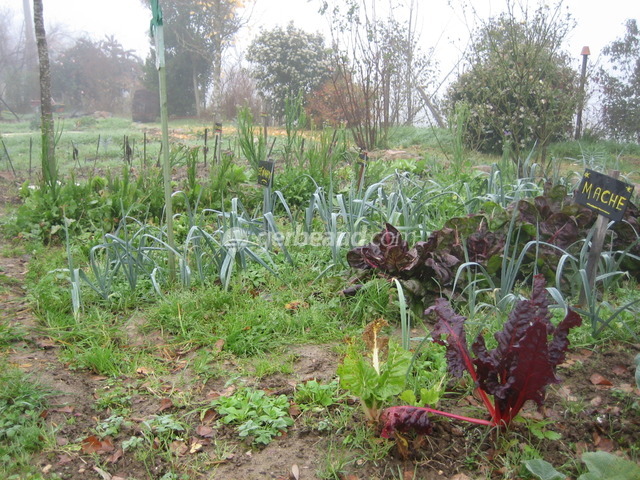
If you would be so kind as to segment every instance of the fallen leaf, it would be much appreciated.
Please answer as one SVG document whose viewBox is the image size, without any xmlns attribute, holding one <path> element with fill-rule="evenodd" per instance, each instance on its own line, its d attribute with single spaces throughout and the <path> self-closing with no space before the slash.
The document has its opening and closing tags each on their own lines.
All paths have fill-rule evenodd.
<svg viewBox="0 0 640 480">
<path fill-rule="evenodd" d="M 611 439 L 607 438 L 600 437 L 598 442 L 595 445 L 597 449 L 603 451 L 607 452 L 611 452 L 615 449 L 615 445 L 613 441 Z"/>
<path fill-rule="evenodd" d="M 622 365 L 617 365 L 612 368 L 612 372 L 616 375 L 620 376 L 625 375 L 627 375 L 628 371 L 627 367 Z"/>
<path fill-rule="evenodd" d="M 96 435 L 91 435 L 83 440 L 81 448 L 82 453 L 89 454 L 96 453 L 100 454 L 113 452 L 114 448 L 113 443 L 109 437 L 105 437 L 102 441 Z"/>
<path fill-rule="evenodd" d="M 299 406 L 295 404 L 291 404 L 288 410 L 289 415 L 294 418 L 299 416 L 302 412 Z"/>
<path fill-rule="evenodd" d="M 58 465 L 64 465 L 68 463 L 71 463 L 73 460 L 70 456 L 66 454 L 63 454 L 59 456 L 58 461 Z"/>
<path fill-rule="evenodd" d="M 52 349 L 56 347 L 56 345 L 55 341 L 50 338 L 43 338 L 35 341 L 36 345 L 40 348 L 46 350 Z"/>
<path fill-rule="evenodd" d="M 188 453 L 193 454 L 201 451 L 203 447 L 203 444 L 199 442 L 195 441 L 197 442 L 192 442 Z"/>
<path fill-rule="evenodd" d="M 222 351 L 225 344 L 225 339 L 218 339 L 214 344 L 212 349 L 214 353 L 219 353 Z"/>
<path fill-rule="evenodd" d="M 636 390 L 631 384 L 623 383 L 618 386 L 618 387 L 621 391 L 627 394 L 632 394 Z"/>
<path fill-rule="evenodd" d="M 578 400 L 577 396 L 572 395 L 571 391 L 568 387 L 564 386 L 560 386 L 557 390 L 558 395 L 563 399 L 568 401 L 571 402 L 577 402 Z"/>
<path fill-rule="evenodd" d="M 64 406 L 64 407 L 53 409 L 54 412 L 71 414 L 72 413 L 74 412 L 74 407 L 72 406 Z"/>
<path fill-rule="evenodd" d="M 122 458 L 123 454 L 124 453 L 122 448 L 117 448 L 114 453 L 107 458 L 107 462 L 111 464 L 115 464 L 116 462 Z"/>
<path fill-rule="evenodd" d="M 226 388 L 222 391 L 209 391 L 206 396 L 207 400 L 210 400 L 215 399 L 221 397 L 226 397 L 230 396 L 236 391 L 236 387 L 232 385 Z"/>
<path fill-rule="evenodd" d="M 591 375 L 590 380 L 593 385 L 604 386 L 611 386 L 613 385 L 610 381 L 600 374 L 596 373 L 595 373 Z"/>
<path fill-rule="evenodd" d="M 170 451 L 174 453 L 179 456 L 183 456 L 187 454 L 188 450 L 189 450 L 185 442 L 176 440 L 176 441 L 171 442 L 169 446 Z"/>
<path fill-rule="evenodd" d="M 299 467 L 295 464 L 293 464 L 291 468 L 291 471 L 289 477 L 290 480 L 299 480 L 299 476 L 300 472 L 299 471 Z"/>
<path fill-rule="evenodd" d="M 200 436 L 206 438 L 210 438 L 214 436 L 214 432 L 213 428 L 205 425 L 200 425 L 196 427 L 195 432 Z"/>
<path fill-rule="evenodd" d="M 297 309 L 304 308 L 309 308 L 309 304 L 306 302 L 295 300 L 296 301 L 287 302 L 289 303 L 285 304 L 285 309 L 292 311 L 299 310 Z"/>
<path fill-rule="evenodd" d="M 95 471 L 104 479 L 102 480 L 113 480 L 113 478 L 111 474 L 107 472 L 96 466 L 94 466 L 93 469 Z"/>
<path fill-rule="evenodd" d="M 202 420 L 203 424 L 207 424 L 211 423 L 217 419 L 218 418 L 218 414 L 215 409 L 207 409 L 202 416 Z"/>
<path fill-rule="evenodd" d="M 162 398 L 160 402 L 160 406 L 158 410 L 160 412 L 162 412 L 170 409 L 174 407 L 173 401 L 169 398 Z"/>
</svg>

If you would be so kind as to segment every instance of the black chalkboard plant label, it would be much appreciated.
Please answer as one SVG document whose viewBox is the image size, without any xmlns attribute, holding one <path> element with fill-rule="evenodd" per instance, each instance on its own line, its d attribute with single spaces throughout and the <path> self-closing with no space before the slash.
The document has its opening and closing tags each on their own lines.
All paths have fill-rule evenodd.
<svg viewBox="0 0 640 480">
<path fill-rule="evenodd" d="M 601 173 L 588 169 L 586 169 L 580 184 L 575 195 L 575 199 L 576 203 L 581 204 L 612 221 L 617 221 L 621 220 L 627 207 L 633 192 L 634 186 Z"/>
<path fill-rule="evenodd" d="M 258 167 L 258 184 L 269 188 L 272 184 L 273 179 L 274 161 L 260 161 Z"/>
</svg>

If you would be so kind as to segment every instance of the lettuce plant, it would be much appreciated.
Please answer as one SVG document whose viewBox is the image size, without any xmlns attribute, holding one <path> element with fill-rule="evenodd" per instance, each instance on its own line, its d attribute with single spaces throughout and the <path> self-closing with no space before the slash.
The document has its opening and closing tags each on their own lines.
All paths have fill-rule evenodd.
<svg viewBox="0 0 640 480">
<path fill-rule="evenodd" d="M 555 372 L 557 365 L 562 362 L 569 344 L 568 335 L 570 328 L 580 325 L 582 318 L 571 310 L 555 328 L 551 322 L 546 290 L 543 276 L 535 275 L 531 299 L 518 302 L 501 331 L 494 334 L 498 346 L 488 351 L 483 335 L 479 334 L 469 350 L 464 329 L 465 318 L 455 313 L 446 299 L 438 299 L 434 305 L 426 310 L 424 314 L 434 314 L 437 319 L 432 334 L 434 341 L 445 346 L 449 372 L 459 378 L 466 372 L 470 374 L 476 386 L 477 392 L 489 414 L 489 420 L 465 417 L 427 408 L 399 406 L 386 409 L 381 416 L 383 424 L 382 436 L 388 438 L 396 431 L 402 432 L 417 428 L 418 433 L 428 433 L 430 427 L 427 413 L 433 413 L 492 427 L 506 427 L 517 415 L 528 399 L 542 405 L 546 388 L 550 384 L 560 382 Z"/>
</svg>

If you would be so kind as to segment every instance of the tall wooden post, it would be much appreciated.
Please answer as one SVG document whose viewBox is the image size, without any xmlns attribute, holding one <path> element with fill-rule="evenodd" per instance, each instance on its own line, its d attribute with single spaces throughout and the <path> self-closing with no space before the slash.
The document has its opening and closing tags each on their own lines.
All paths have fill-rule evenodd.
<svg viewBox="0 0 640 480">
<path fill-rule="evenodd" d="M 588 46 L 584 46 L 582 50 L 581 54 L 583 58 L 582 65 L 580 81 L 580 93 L 581 97 L 578 109 L 576 121 L 575 138 L 577 140 L 581 138 L 582 122 L 582 117 L 583 109 L 585 101 L 585 94 L 586 72 L 588 56 L 590 55 L 590 50 Z"/>
<path fill-rule="evenodd" d="M 163 22 L 162 13 L 158 0 L 151 0 L 153 18 L 151 22 L 152 28 L 152 34 L 155 40 L 156 58 L 156 67 L 158 71 L 161 121 L 163 161 L 163 172 L 165 203 L 165 212 L 167 235 L 167 242 L 170 248 L 168 255 L 169 282 L 175 281 L 176 276 L 175 257 L 172 250 L 175 250 L 175 244 L 173 226 L 172 194 L 169 146 L 167 94 L 166 81 L 166 69 L 164 51 Z"/>
</svg>

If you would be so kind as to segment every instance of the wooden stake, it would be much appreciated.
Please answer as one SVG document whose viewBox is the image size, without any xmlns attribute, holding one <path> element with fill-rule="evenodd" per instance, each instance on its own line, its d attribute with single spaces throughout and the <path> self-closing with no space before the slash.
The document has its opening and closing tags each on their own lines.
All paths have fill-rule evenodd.
<svg viewBox="0 0 640 480">
<path fill-rule="evenodd" d="M 578 302 L 580 306 L 585 306 L 586 302 L 586 289 L 593 291 L 595 287 L 595 282 L 597 275 L 597 267 L 600 259 L 609 222 L 608 218 L 603 215 L 599 214 L 593 227 L 594 233 L 591 239 L 591 244 L 588 255 L 586 273 L 587 273 L 588 285 L 583 287 L 581 291 L 580 297 Z M 616 170 L 609 173 L 612 178 L 618 179 L 621 172 Z"/>
</svg>

